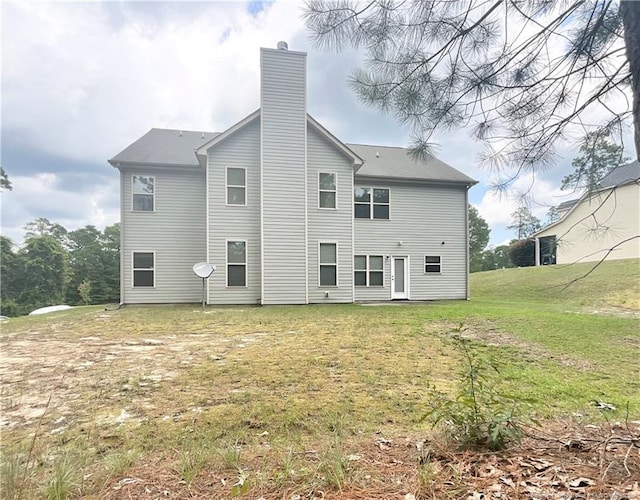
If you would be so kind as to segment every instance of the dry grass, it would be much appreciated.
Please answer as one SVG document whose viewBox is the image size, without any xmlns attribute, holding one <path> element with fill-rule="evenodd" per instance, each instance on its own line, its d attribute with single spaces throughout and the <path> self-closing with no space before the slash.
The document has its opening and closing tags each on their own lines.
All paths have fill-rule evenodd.
<svg viewBox="0 0 640 500">
<path fill-rule="evenodd" d="M 425 388 L 430 382 L 445 390 L 452 386 L 460 360 L 443 337 L 462 321 L 481 351 L 499 357 L 505 365 L 501 375 L 505 389 L 538 398 L 537 411 L 546 416 L 559 415 L 563 425 L 544 424 L 552 436 L 570 428 L 582 429 L 575 419 L 597 420 L 590 398 L 631 404 L 631 418 L 640 415 L 637 355 L 639 343 L 635 319 L 594 313 L 592 302 L 570 314 L 554 297 L 551 303 L 455 302 L 393 307 L 329 306 L 201 309 L 193 306 L 133 307 L 108 311 L 98 307 L 79 308 L 46 316 L 13 319 L 1 326 L 0 345 L 2 460 L 2 498 L 82 497 L 91 498 L 298 498 L 401 498 L 409 492 L 420 498 L 463 498 L 490 483 L 478 481 L 476 472 L 489 464 L 496 470 L 511 470 L 514 482 L 520 473 L 508 465 L 516 463 L 517 451 L 502 462 L 445 451 L 426 453 L 416 447 L 430 432 L 420 419 L 427 405 Z M 639 478 L 637 450 L 622 446 L 607 452 L 591 476 L 580 457 L 565 475 L 580 474 L 600 478 L 590 487 L 594 493 L 605 487 L 625 492 Z M 521 497 L 504 482 L 502 492 L 513 498 Z M 614 419 L 625 419 L 624 409 L 612 414 Z M 562 335 L 550 329 L 558 324 Z M 540 457 L 551 455 L 541 447 Z M 577 411 L 586 417 L 570 417 Z"/>
<path fill-rule="evenodd" d="M 453 359 L 436 336 L 428 341 L 412 332 L 412 321 L 399 321 L 395 313 L 358 307 L 245 309 L 235 308 L 201 310 L 191 306 L 162 308 L 129 307 L 116 312 L 85 308 L 35 321 L 31 318 L 12 320 L 12 328 L 5 328 L 2 336 L 3 416 L 3 449 L 28 453 L 34 432 L 38 434 L 26 475 L 33 485 L 52 473 L 46 462 L 55 461 L 57 450 L 81 448 L 89 454 L 87 469 L 91 471 L 82 487 L 86 495 L 95 493 L 139 463 L 147 464 L 152 454 L 188 484 L 195 483 L 204 469 L 217 468 L 231 473 L 228 481 L 257 462 L 270 464 L 273 453 L 295 463 L 300 455 L 318 462 L 288 475 L 279 470 L 263 474 L 266 485 L 275 480 L 279 487 L 301 477 L 333 489 L 353 479 L 339 457 L 343 453 L 342 440 L 356 436 L 393 435 L 407 428 L 420 428 L 418 421 L 424 401 L 423 388 L 426 380 L 449 379 Z"/>
</svg>

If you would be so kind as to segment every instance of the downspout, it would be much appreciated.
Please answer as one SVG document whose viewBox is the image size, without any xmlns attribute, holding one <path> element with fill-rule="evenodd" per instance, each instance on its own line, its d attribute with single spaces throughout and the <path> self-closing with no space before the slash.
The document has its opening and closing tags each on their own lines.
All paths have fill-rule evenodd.
<svg viewBox="0 0 640 500">
<path fill-rule="evenodd" d="M 124 211 L 124 172 L 120 169 L 118 169 L 120 174 L 120 274 L 120 302 L 118 308 L 119 309 L 125 305 L 125 301 L 124 292 L 125 288 L 124 281 L 124 264 L 125 244 L 124 246 L 125 238 Z"/>
<path fill-rule="evenodd" d="M 309 239 L 308 235 L 309 231 L 308 224 L 308 200 L 309 196 L 308 173 L 308 130 L 307 107 L 307 71 L 306 58 L 305 60 L 305 73 L 304 77 L 305 85 L 305 101 L 304 140 L 304 184 L 305 188 L 304 197 L 304 207 L 305 227 L 304 236 L 305 258 L 305 304 L 309 304 Z M 336 272 L 336 280 L 339 275 L 339 270 L 337 265 Z M 336 260 L 338 259 L 338 255 L 336 255 Z"/>
<path fill-rule="evenodd" d="M 351 220 L 351 245 L 352 251 L 351 260 L 351 264 L 352 296 L 352 303 L 356 303 L 355 290 L 354 267 L 355 251 L 356 253 L 355 242 L 355 219 L 354 196 L 355 179 L 354 165 L 352 161 L 351 171 L 350 188 L 350 194 Z M 383 268 L 383 286 L 384 284 L 384 266 Z M 383 261 L 383 267 L 385 264 L 384 259 Z"/>
<path fill-rule="evenodd" d="M 469 205 L 468 200 L 468 192 L 471 186 L 467 184 L 465 191 L 465 236 L 465 254 L 466 272 L 465 276 L 466 284 L 466 300 L 470 300 L 470 285 L 469 274 L 470 270 L 469 259 L 470 252 L 469 251 L 469 242 L 470 238 L 469 231 L 469 218 L 468 209 Z"/>
<path fill-rule="evenodd" d="M 264 284 L 265 280 L 264 238 L 264 191 L 263 187 L 264 171 L 264 125 L 262 120 L 263 112 L 263 94 L 261 90 L 260 95 L 260 169 L 259 173 L 260 177 L 259 181 L 260 185 L 259 193 L 260 193 L 260 274 L 260 291 L 259 304 L 264 306 L 265 300 L 264 294 L 265 290 Z M 262 67 L 262 61 L 261 64 L 261 77 L 260 84 L 262 89 L 263 84 Z"/>
<path fill-rule="evenodd" d="M 211 262 L 210 257 L 210 208 L 208 168 L 209 160 L 209 153 L 207 150 L 207 154 L 204 167 L 205 185 L 205 208 L 206 212 L 205 217 L 205 222 L 206 226 L 205 230 L 206 246 L 205 244 L 206 262 Z M 210 280 L 207 280 L 206 287 L 206 304 L 210 305 Z"/>
</svg>

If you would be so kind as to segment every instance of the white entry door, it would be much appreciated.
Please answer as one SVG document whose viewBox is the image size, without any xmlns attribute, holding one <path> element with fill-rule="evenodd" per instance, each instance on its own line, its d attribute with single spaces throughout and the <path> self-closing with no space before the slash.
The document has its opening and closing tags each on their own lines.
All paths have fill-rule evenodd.
<svg viewBox="0 0 640 500">
<path fill-rule="evenodd" d="M 404 256 L 398 256 L 400 257 L 392 256 L 391 285 L 391 291 L 392 289 L 391 298 L 394 299 L 409 299 L 408 288 L 408 257 Z"/>
</svg>

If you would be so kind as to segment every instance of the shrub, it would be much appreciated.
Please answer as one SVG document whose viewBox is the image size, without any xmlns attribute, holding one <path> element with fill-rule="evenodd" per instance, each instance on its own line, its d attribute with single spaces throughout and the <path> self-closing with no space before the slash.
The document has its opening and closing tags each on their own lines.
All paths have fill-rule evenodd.
<svg viewBox="0 0 640 500">
<path fill-rule="evenodd" d="M 443 428 L 446 439 L 453 441 L 462 449 L 474 448 L 479 449 L 500 450 L 506 448 L 509 444 L 519 442 L 524 433 L 523 424 L 534 421 L 522 412 L 522 406 L 528 403 L 524 400 L 518 400 L 504 395 L 496 388 L 494 375 L 499 373 L 496 364 L 490 360 L 480 357 L 472 348 L 471 341 L 461 335 L 464 330 L 461 324 L 453 333 L 451 340 L 454 346 L 463 355 L 464 363 L 458 375 L 458 389 L 454 398 L 431 387 L 430 391 L 431 401 L 429 411 L 423 416 L 423 420 L 428 419 L 433 426 Z"/>
<path fill-rule="evenodd" d="M 535 265 L 535 240 L 531 239 L 526 239 L 524 240 L 516 240 L 510 245 L 509 252 L 509 258 L 514 265 L 518 267 L 529 267 Z"/>
</svg>

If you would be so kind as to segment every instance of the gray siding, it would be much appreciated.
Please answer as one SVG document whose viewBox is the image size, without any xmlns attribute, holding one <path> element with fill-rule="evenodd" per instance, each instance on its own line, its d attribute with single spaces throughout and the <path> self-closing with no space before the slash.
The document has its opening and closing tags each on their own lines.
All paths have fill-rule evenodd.
<svg viewBox="0 0 640 500">
<path fill-rule="evenodd" d="M 373 288 L 355 287 L 355 297 L 356 301 L 377 300 L 389 300 L 391 296 L 391 256 L 409 256 L 409 292 L 411 300 L 465 299 L 467 294 L 466 233 L 466 191 L 464 187 L 401 185 L 373 183 L 357 176 L 354 185 L 388 187 L 390 191 L 390 220 L 355 219 L 355 254 L 382 255 L 390 257 L 384 261 L 384 287 Z M 441 255 L 442 274 L 424 274 L 424 259 L 425 255 Z"/>
<path fill-rule="evenodd" d="M 267 304 L 284 304 L 305 303 L 307 299 L 306 206 L 306 54 L 281 50 L 261 49 L 261 135 L 262 157 L 261 167 L 262 179 L 262 242 L 263 248 L 262 303 Z"/>
<path fill-rule="evenodd" d="M 198 168 L 167 169 L 163 168 L 138 168 L 129 167 L 121 169 L 122 197 L 122 222 L 124 229 L 122 251 L 123 303 L 161 303 L 198 302 L 201 298 L 201 281 L 192 271 L 193 264 L 205 260 L 206 256 L 204 204 L 205 199 L 204 172 Z M 154 176 L 155 180 L 155 212 L 132 212 L 132 175 Z M 155 252 L 155 288 L 133 287 L 132 272 L 132 252 Z"/>
<path fill-rule="evenodd" d="M 353 173 L 351 162 L 332 145 L 312 128 L 308 126 L 308 214 L 309 302 L 353 302 L 352 246 L 353 232 L 352 201 L 353 197 Z M 338 287 L 319 287 L 319 275 L 318 250 L 320 242 L 336 242 L 338 250 Z M 337 192 L 336 209 L 320 209 L 318 197 L 318 172 L 335 173 L 337 182 Z M 330 297 L 324 297 L 327 291 Z"/>
<path fill-rule="evenodd" d="M 207 168 L 209 239 L 209 262 L 217 266 L 217 270 L 209 281 L 209 304 L 256 304 L 260 297 L 261 262 L 260 257 L 260 123 L 256 120 L 211 149 L 208 154 Z M 226 240 L 247 241 L 247 287 L 227 287 L 226 250 Z M 246 169 L 246 206 L 231 206 L 226 204 L 226 167 L 238 167 Z"/>
</svg>

